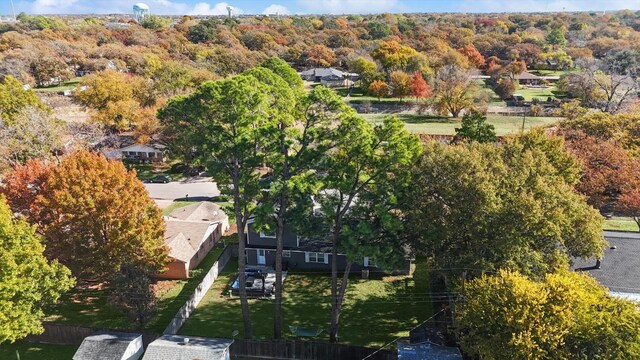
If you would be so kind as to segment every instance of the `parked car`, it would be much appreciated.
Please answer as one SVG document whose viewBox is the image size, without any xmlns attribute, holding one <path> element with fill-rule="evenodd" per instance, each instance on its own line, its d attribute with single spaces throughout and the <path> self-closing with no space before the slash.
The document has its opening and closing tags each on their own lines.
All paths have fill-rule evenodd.
<svg viewBox="0 0 640 360">
<path fill-rule="evenodd" d="M 206 175 L 206 170 L 204 166 L 194 166 L 196 167 L 189 168 L 183 173 L 187 176 L 201 176 Z"/>
<path fill-rule="evenodd" d="M 171 177 L 167 175 L 161 174 L 162 175 L 157 175 L 153 177 L 148 180 L 149 183 L 168 183 L 172 181 Z"/>
</svg>

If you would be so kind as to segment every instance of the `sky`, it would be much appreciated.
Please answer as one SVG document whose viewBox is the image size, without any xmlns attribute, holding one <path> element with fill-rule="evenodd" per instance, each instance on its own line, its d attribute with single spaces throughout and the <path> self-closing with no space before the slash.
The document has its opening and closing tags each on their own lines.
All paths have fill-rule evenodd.
<svg viewBox="0 0 640 360">
<path fill-rule="evenodd" d="M 390 12 L 395 13 L 426 12 L 523 12 L 538 11 L 598 11 L 628 9 L 640 10 L 640 0 L 256 0 L 227 0 L 223 2 L 195 0 L 142 0 L 150 7 L 152 14 L 163 15 L 225 15 L 227 6 L 233 6 L 237 14 L 341 14 Z M 25 12 L 31 14 L 89 14 L 130 13 L 135 0 L 13 0 L 16 12 Z M 11 14 L 11 0 L 0 0 L 0 14 Z"/>
</svg>

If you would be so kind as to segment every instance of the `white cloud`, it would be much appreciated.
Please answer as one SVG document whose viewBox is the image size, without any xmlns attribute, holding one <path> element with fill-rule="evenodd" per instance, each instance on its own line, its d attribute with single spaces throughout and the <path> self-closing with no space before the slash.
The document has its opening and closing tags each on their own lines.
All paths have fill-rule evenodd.
<svg viewBox="0 0 640 360">
<path fill-rule="evenodd" d="M 289 15 L 290 13 L 289 9 L 286 7 L 282 5 L 277 4 L 273 4 L 264 9 L 262 13 L 266 15 L 276 14 L 285 15 Z"/>
<path fill-rule="evenodd" d="M 398 7 L 398 0 L 379 0 L 375 1 L 367 0 L 298 0 L 298 3 L 309 12 L 315 13 L 336 14 L 359 13 L 376 13 L 392 11 Z"/>
<path fill-rule="evenodd" d="M 633 4 L 627 0 L 593 0 L 589 1 L 577 0 L 520 0 L 516 1 L 510 0 L 464 0 L 457 7 L 459 11 L 472 12 L 541 12 L 572 11 L 587 11 L 592 10 L 596 11 L 613 10 L 638 7 L 638 4 Z"/>
<path fill-rule="evenodd" d="M 227 15 L 227 7 L 231 5 L 225 2 L 217 3 L 212 6 L 207 3 L 202 2 L 196 4 L 192 10 L 187 14 L 192 15 Z M 242 14 L 243 10 L 237 7 L 233 7 L 233 14 Z"/>
</svg>

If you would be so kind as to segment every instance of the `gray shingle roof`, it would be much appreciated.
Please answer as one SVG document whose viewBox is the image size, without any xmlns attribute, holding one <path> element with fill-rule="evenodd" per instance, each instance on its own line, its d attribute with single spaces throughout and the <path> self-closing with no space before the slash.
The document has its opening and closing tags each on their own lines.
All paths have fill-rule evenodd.
<svg viewBox="0 0 640 360">
<path fill-rule="evenodd" d="M 149 344 L 145 353 L 143 360 L 221 360 L 225 358 L 225 354 L 233 341 L 229 339 L 221 339 L 194 337 L 172 335 L 164 335 Z M 188 343 L 185 343 L 185 338 L 189 339 Z"/>
<path fill-rule="evenodd" d="M 228 217 L 218 204 L 212 202 L 204 201 L 202 202 L 198 202 L 184 207 L 178 208 L 171 212 L 170 217 L 182 220 L 191 221 L 200 221 L 221 222 L 228 219 Z"/>
<path fill-rule="evenodd" d="M 572 269 L 578 271 L 584 271 L 588 274 L 596 278 L 598 282 L 607 287 L 610 291 L 624 293 L 640 294 L 640 234 L 636 233 L 609 232 L 605 231 L 605 237 L 609 244 L 605 249 L 600 268 L 595 269 L 596 259 L 572 259 Z"/>
<path fill-rule="evenodd" d="M 165 244 L 169 249 L 169 256 L 180 261 L 187 262 L 196 254 L 205 240 L 204 238 L 210 228 L 211 224 L 207 222 L 197 221 L 186 221 L 169 218 L 165 218 L 166 229 L 164 237 L 165 239 Z"/>
<path fill-rule="evenodd" d="M 143 336 L 139 334 L 112 332 L 105 332 L 86 337 L 74 355 L 72 360 L 122 360 L 129 345 L 139 337 Z"/>
</svg>

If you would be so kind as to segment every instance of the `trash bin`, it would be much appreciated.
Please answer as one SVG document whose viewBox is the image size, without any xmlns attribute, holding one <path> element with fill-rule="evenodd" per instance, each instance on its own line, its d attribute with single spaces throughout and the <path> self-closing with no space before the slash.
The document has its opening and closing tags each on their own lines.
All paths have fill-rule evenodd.
<svg viewBox="0 0 640 360">
<path fill-rule="evenodd" d="M 368 268 L 364 268 L 363 270 L 362 268 L 362 279 L 369 279 L 369 270 Z"/>
</svg>

